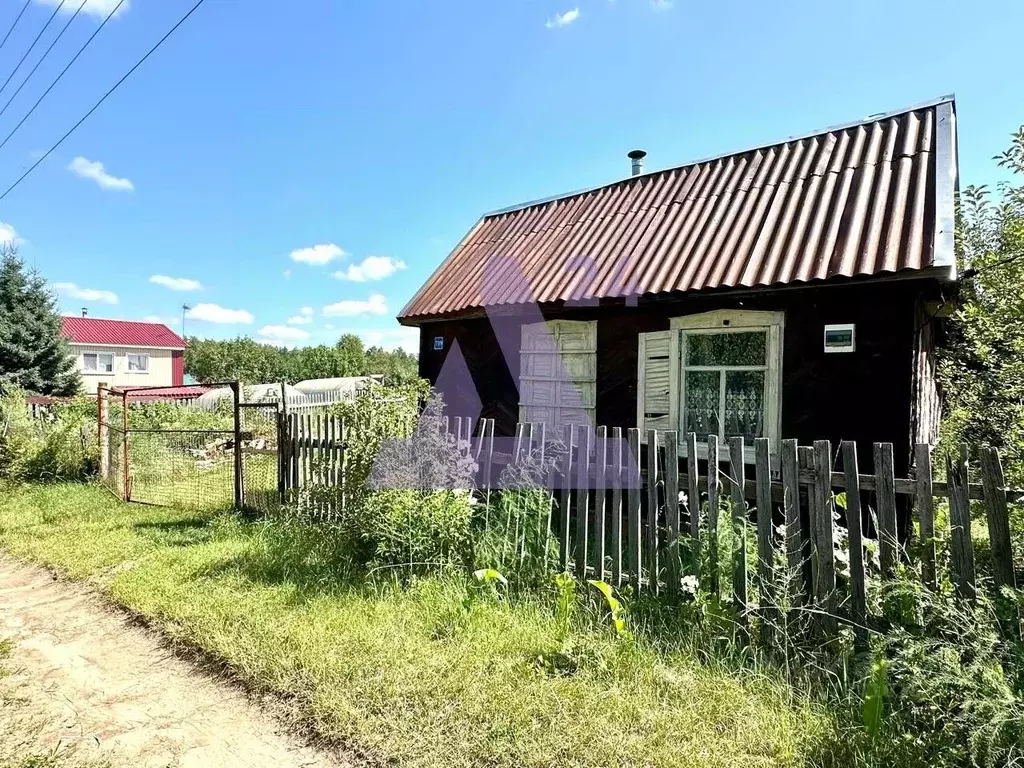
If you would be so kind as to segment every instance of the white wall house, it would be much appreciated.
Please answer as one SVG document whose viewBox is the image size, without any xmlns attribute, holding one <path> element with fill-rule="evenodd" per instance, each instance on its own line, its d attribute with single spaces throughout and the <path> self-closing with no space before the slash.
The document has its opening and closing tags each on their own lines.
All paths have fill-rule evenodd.
<svg viewBox="0 0 1024 768">
<path fill-rule="evenodd" d="M 76 359 L 78 370 L 82 376 L 85 391 L 94 391 L 101 381 L 117 387 L 179 387 L 183 385 L 185 341 L 163 324 L 81 317 L 64 317 L 63 322 L 63 334 L 68 340 Z"/>
</svg>

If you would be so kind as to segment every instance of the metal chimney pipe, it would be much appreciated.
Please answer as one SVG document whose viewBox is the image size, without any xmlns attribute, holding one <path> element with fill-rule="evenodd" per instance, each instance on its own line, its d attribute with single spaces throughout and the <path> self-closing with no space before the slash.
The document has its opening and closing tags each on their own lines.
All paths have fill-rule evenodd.
<svg viewBox="0 0 1024 768">
<path fill-rule="evenodd" d="M 88 308 L 86 307 L 82 307 L 81 315 L 83 318 L 87 317 L 88 312 Z"/>
<path fill-rule="evenodd" d="M 647 153 L 641 149 L 637 149 L 629 152 L 627 156 L 631 159 L 631 176 L 639 176 L 643 171 L 643 160 Z"/>
</svg>

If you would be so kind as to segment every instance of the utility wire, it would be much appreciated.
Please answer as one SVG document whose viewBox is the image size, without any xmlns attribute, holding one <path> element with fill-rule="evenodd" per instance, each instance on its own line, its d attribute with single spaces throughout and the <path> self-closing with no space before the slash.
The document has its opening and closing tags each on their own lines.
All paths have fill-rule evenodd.
<svg viewBox="0 0 1024 768">
<path fill-rule="evenodd" d="M 117 12 L 125 0 L 120 0 L 117 5 L 107 16 L 100 25 L 88 39 L 68 64 L 39 98 L 30 110 L 0 144 L 0 150 L 4 147 L 20 128 L 34 112 L 49 93 L 60 81 L 66 73 L 84 51 Z"/>
<path fill-rule="evenodd" d="M 4 113 L 35 73 L 44 60 L 45 60 L 75 19 L 80 13 L 89 0 L 82 0 L 81 4 L 68 21 L 32 69 L 0 111 L 0 117 Z"/>
<path fill-rule="evenodd" d="M 20 68 L 59 12 L 67 0 L 62 0 L 60 2 L 35 38 L 32 43 L 23 55 L 14 69 L 0 88 L 0 93 L 2 93 Z"/>
<path fill-rule="evenodd" d="M 1 201 L 12 191 L 38 166 L 51 154 L 106 101 L 109 96 L 122 84 L 206 1 L 198 0 L 186 14 L 134 65 L 111 87 L 75 125 L 70 129 L 41 157 L 0 196 Z"/>
<path fill-rule="evenodd" d="M 24 13 L 27 9 L 31 1 L 32 0 L 26 0 L 26 1 L 21 11 L 4 37 L 2 42 L 0 42 L 0 50 L 5 44 Z"/>
</svg>

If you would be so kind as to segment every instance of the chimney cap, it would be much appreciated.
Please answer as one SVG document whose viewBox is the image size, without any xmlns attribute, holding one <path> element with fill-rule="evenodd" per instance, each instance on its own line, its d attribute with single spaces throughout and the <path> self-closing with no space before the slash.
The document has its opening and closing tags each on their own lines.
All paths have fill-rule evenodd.
<svg viewBox="0 0 1024 768">
<path fill-rule="evenodd" d="M 81 316 L 84 317 L 82 318 L 87 317 L 88 312 L 88 308 L 86 307 L 82 307 Z"/>
<path fill-rule="evenodd" d="M 628 153 L 627 157 L 633 160 L 637 160 L 642 159 L 647 155 L 646 151 L 642 149 L 634 149 Z"/>
</svg>

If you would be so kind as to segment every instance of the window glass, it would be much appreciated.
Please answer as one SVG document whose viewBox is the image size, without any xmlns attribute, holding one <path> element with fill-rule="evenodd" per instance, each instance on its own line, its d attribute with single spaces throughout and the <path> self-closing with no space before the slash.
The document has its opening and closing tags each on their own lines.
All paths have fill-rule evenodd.
<svg viewBox="0 0 1024 768">
<path fill-rule="evenodd" d="M 689 371 L 685 377 L 685 396 L 684 431 L 697 433 L 702 438 L 709 434 L 719 434 L 720 430 L 718 414 L 720 406 L 720 373 L 716 371 Z"/>
<path fill-rule="evenodd" d="M 130 372 L 147 372 L 149 359 L 148 355 L 142 354 L 130 354 L 127 356 L 128 370 Z"/>
<path fill-rule="evenodd" d="M 113 356 L 109 354 L 97 353 L 83 353 L 83 370 L 87 372 L 106 373 L 111 373 L 113 370 Z"/>
<path fill-rule="evenodd" d="M 719 333 L 689 333 L 686 337 L 686 366 L 763 366 L 766 362 L 767 334 L 763 331 L 749 332 Z"/>
<path fill-rule="evenodd" d="M 750 439 L 764 436 L 764 409 L 765 371 L 723 371 L 721 375 L 725 377 L 724 419 L 726 436 L 741 436 Z"/>
</svg>

